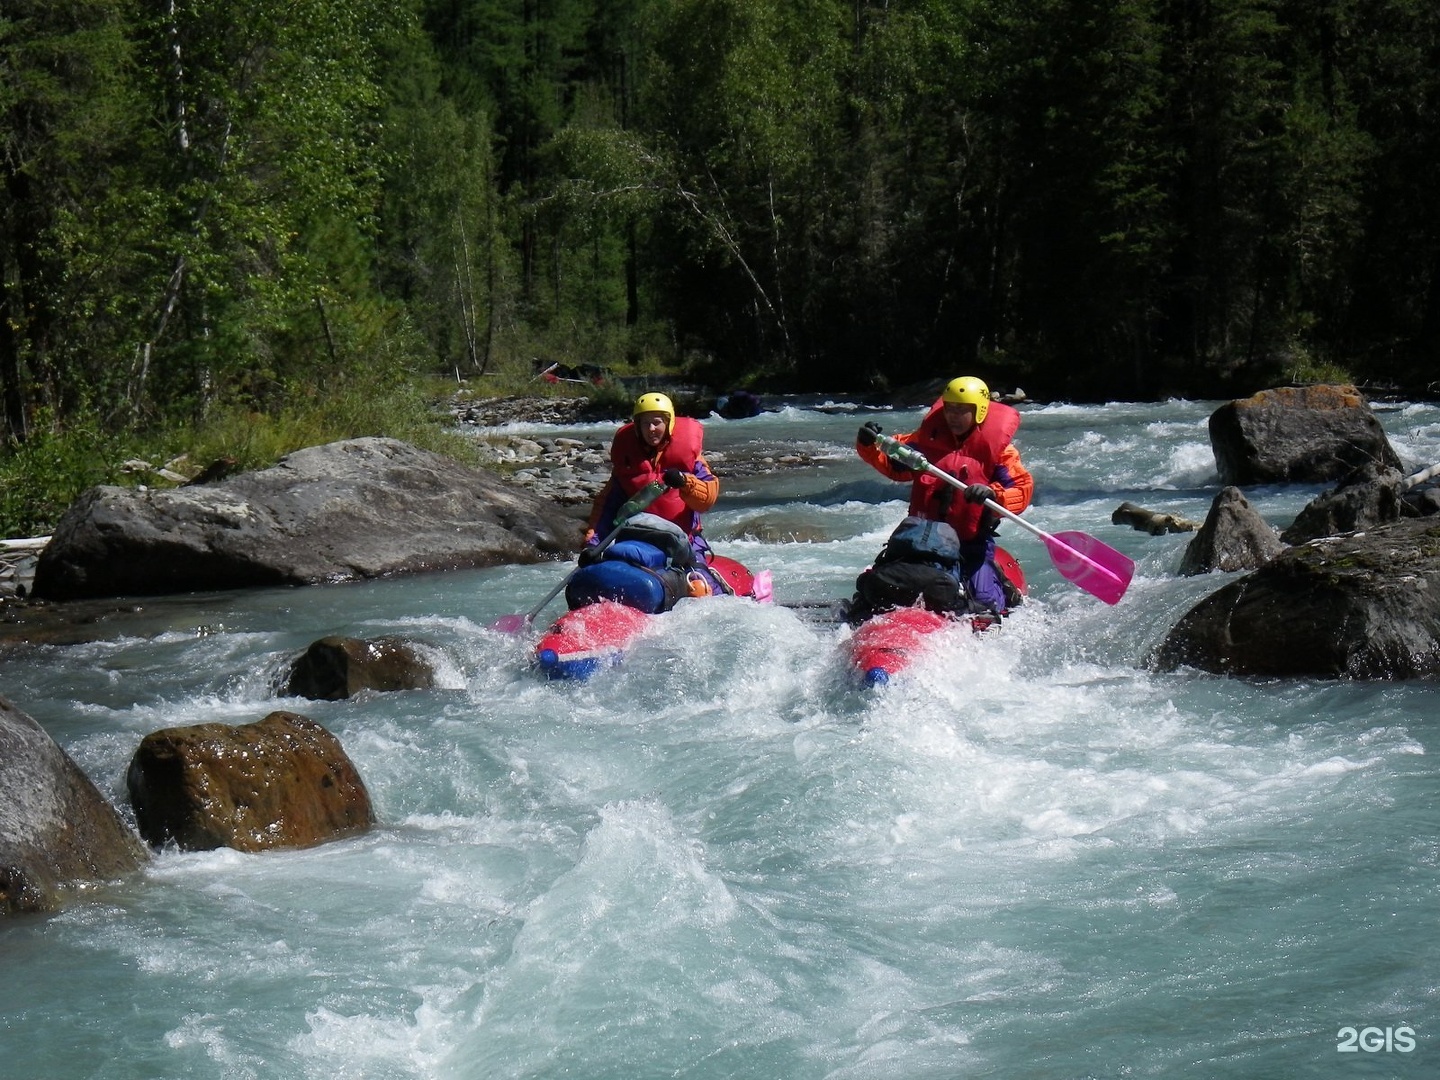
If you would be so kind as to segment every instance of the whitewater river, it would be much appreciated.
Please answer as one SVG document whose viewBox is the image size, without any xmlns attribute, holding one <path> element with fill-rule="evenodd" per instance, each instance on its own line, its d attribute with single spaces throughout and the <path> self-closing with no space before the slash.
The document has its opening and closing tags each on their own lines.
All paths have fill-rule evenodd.
<svg viewBox="0 0 1440 1080">
<path fill-rule="evenodd" d="M 263 854 L 162 852 L 134 879 L 50 918 L 0 921 L 0 1075 L 9 1078 L 733 1078 L 1434 1077 L 1440 1068 L 1440 686 L 1249 680 L 1147 670 L 1146 656 L 1182 612 L 1229 577 L 1175 578 L 1187 535 L 1154 537 L 1109 523 L 1122 500 L 1202 520 L 1219 488 L 1205 423 L 1216 402 L 1026 407 L 1018 444 L 1038 483 L 1031 519 L 1047 530 L 1083 529 L 1136 558 L 1137 577 L 1121 604 L 1109 608 L 1058 576 L 1039 542 L 1010 524 L 1001 537 L 1030 573 L 1033 600 L 997 634 L 948 636 L 905 678 L 875 692 L 856 689 L 839 662 L 840 628 L 808 621 L 801 602 L 843 597 L 903 512 L 905 492 L 858 463 L 849 447 L 863 418 L 906 430 L 920 417 L 800 400 L 753 420 L 706 422 L 715 464 L 772 453 L 775 472 L 727 482 L 706 530 L 717 550 L 774 574 L 777 604 L 692 600 L 658 622 L 624 665 L 585 684 L 544 683 L 527 669 L 528 643 L 487 629 L 496 616 L 529 609 L 565 572 L 557 563 L 354 585 L 205 595 L 155 601 L 103 642 L 5 652 L 0 692 L 41 722 L 127 816 L 124 771 L 142 736 L 166 725 L 256 721 L 277 707 L 303 712 L 337 734 L 370 789 L 380 823 L 369 835 L 311 850 Z M 324 704 L 275 696 L 275 678 L 308 643 L 326 634 L 405 635 L 436 658 L 444 688 Z M 1408 467 L 1440 462 L 1440 407 L 1381 405 L 1380 418 Z M 1318 488 L 1256 488 L 1246 492 L 1269 520 L 1284 526 Z M 512 429 L 600 438 L 608 427 Z"/>
</svg>

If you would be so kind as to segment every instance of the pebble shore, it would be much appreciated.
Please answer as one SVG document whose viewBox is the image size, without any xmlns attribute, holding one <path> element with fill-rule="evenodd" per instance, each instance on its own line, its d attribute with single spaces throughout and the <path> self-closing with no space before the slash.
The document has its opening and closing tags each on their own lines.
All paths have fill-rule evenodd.
<svg viewBox="0 0 1440 1080">
<path fill-rule="evenodd" d="M 500 432 L 493 429 L 516 423 L 577 424 L 610 421 L 618 428 L 625 418 L 596 412 L 587 399 L 571 399 L 514 397 L 456 401 L 451 407 L 460 431 L 474 440 L 480 463 L 533 492 L 560 505 L 575 508 L 582 518 L 610 473 L 609 448 L 612 432 L 608 430 L 592 439 L 557 437 L 534 437 Z M 770 472 L 780 467 L 790 468 L 810 462 L 808 455 L 789 453 L 740 458 L 707 449 L 705 458 L 721 480 Z"/>
<path fill-rule="evenodd" d="M 473 441 L 479 465 L 492 469 L 506 479 L 561 506 L 576 508 L 577 516 L 583 517 L 592 501 L 609 476 L 608 436 L 587 440 L 562 437 L 533 437 L 494 430 L 515 423 L 576 424 L 613 420 L 617 427 L 621 419 L 597 412 L 587 398 L 519 397 L 468 399 L 460 395 L 450 406 L 460 432 Z"/>
</svg>

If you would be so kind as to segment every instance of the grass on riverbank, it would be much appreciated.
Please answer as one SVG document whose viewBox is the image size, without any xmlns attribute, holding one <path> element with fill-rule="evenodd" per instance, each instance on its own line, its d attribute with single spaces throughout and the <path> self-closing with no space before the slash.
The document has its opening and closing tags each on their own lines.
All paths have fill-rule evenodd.
<svg viewBox="0 0 1440 1080">
<path fill-rule="evenodd" d="M 350 438 L 381 436 L 394 438 L 474 464 L 473 443 L 456 432 L 448 405 L 461 386 L 449 378 L 419 377 L 401 380 L 339 380 L 323 388 L 300 388 L 279 408 L 264 412 L 234 406 L 213 409 L 202 421 L 149 431 L 107 431 L 97 422 L 72 423 L 62 428 L 41 424 L 23 445 L 0 450 L 0 537 L 48 536 L 66 509 L 88 488 L 101 484 L 162 487 L 177 483 L 160 475 L 161 468 L 187 479 L 216 462 L 224 462 L 234 471 L 265 468 L 294 450 Z M 476 396 L 607 396 L 619 391 L 570 384 L 554 385 L 525 376 L 500 376 L 476 381 L 467 388 Z"/>
</svg>

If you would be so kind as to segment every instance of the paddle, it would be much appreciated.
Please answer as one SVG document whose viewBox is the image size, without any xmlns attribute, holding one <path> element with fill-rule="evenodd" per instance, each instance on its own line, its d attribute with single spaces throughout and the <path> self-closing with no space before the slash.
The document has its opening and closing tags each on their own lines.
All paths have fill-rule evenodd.
<svg viewBox="0 0 1440 1080">
<path fill-rule="evenodd" d="M 1114 605 L 1123 597 L 1133 576 L 1134 564 L 1130 558 L 1086 533 L 1071 531 L 1049 534 L 991 499 L 984 504 L 994 512 L 1016 523 L 1042 540 L 1057 571 L 1068 580 L 1108 604 Z M 886 455 L 907 468 L 928 473 L 959 489 L 967 488 L 967 484 L 932 464 L 919 452 L 888 436 L 880 435 L 876 440 Z"/>
<path fill-rule="evenodd" d="M 640 490 L 618 510 L 615 517 L 616 527 L 600 541 L 595 550 L 597 554 L 608 548 L 628 522 L 630 518 L 645 511 L 666 489 L 666 485 L 659 481 L 655 481 Z M 514 613 L 502 616 L 491 624 L 489 628 L 508 634 L 525 632 L 541 612 L 569 582 L 580 567 L 576 566 L 530 611 L 524 614 Z"/>
</svg>

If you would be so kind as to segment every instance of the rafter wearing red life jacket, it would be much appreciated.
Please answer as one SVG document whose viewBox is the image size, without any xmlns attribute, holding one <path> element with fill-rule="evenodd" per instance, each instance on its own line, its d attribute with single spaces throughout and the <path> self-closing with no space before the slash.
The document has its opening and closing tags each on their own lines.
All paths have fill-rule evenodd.
<svg viewBox="0 0 1440 1080">
<path fill-rule="evenodd" d="M 625 500 L 653 481 L 661 480 L 666 470 L 675 469 L 684 474 L 684 487 L 668 489 L 650 507 L 648 512 L 673 522 L 692 537 L 701 529 L 700 514 L 710 509 L 717 499 L 719 483 L 702 456 L 703 427 L 697 420 L 675 416 L 669 436 L 655 449 L 645 444 L 633 420 L 620 426 L 611 444 L 612 474 L 592 510 L 588 528 L 602 534 L 614 528 L 613 516 Z"/>
<path fill-rule="evenodd" d="M 957 439 L 945 421 L 942 398 L 937 400 L 914 432 L 897 436 L 898 440 L 916 449 L 939 468 L 968 483 L 987 483 L 994 491 L 995 501 L 1014 513 L 1022 512 L 1030 504 L 1034 481 L 1011 442 L 1021 422 L 1020 412 L 1000 402 L 990 403 L 985 422 L 972 426 L 963 439 Z M 891 479 L 912 481 L 909 514 L 952 524 L 962 541 L 975 539 L 985 525 L 983 507 L 964 501 L 953 487 L 927 473 L 918 473 L 890 461 L 878 445 L 856 445 L 861 458 Z"/>
</svg>

